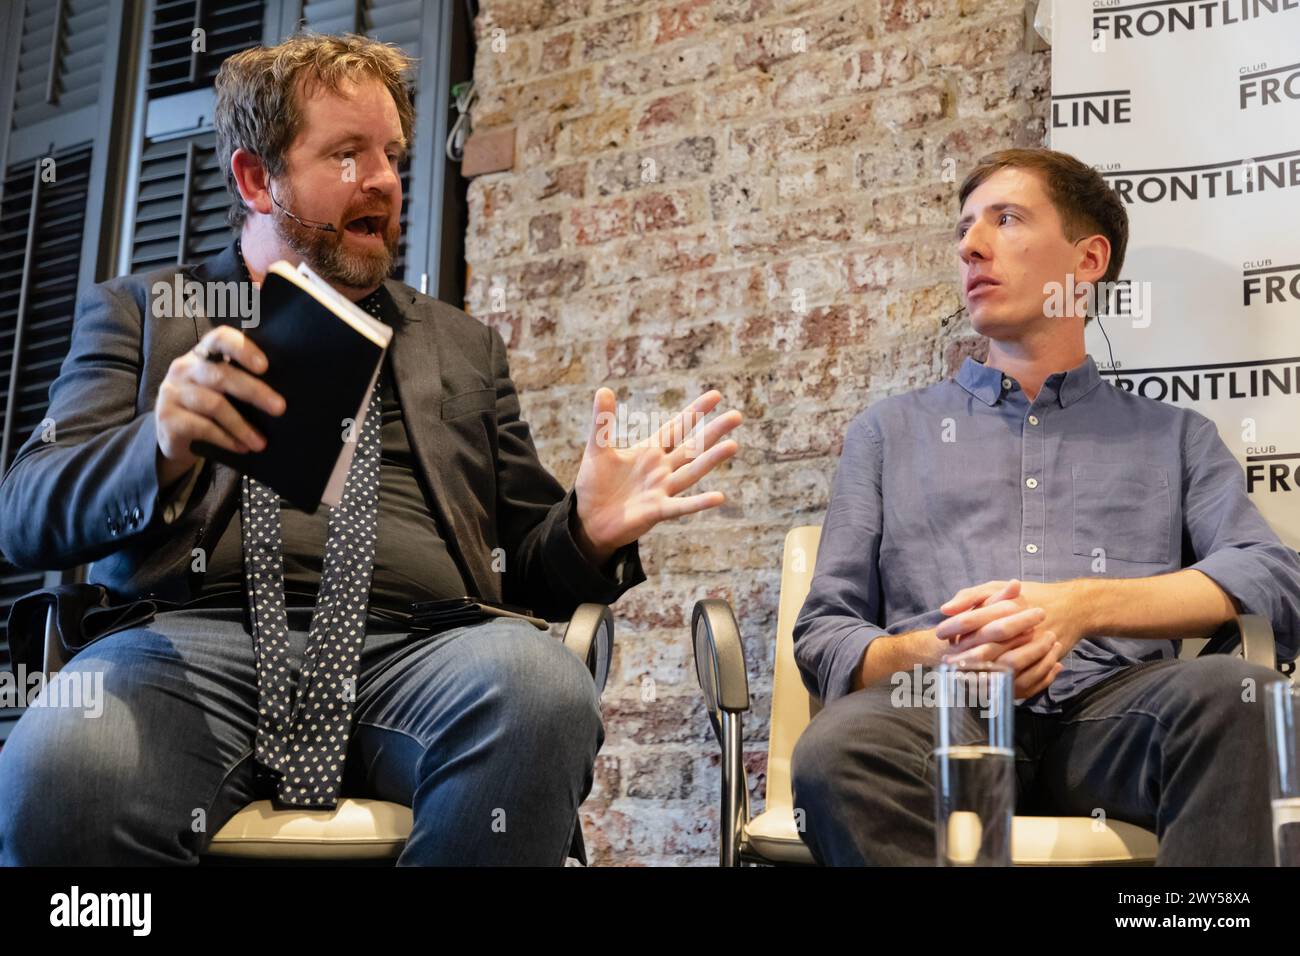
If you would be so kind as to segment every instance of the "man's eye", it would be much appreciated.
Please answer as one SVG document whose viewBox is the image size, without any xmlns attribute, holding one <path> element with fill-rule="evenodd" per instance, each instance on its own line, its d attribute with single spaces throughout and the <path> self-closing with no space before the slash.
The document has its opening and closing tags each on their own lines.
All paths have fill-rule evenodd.
<svg viewBox="0 0 1300 956">
<path fill-rule="evenodd" d="M 999 219 L 999 225 L 1002 219 L 1014 219 L 1014 216 L 1012 214 L 1003 212 L 1005 213 L 1000 214 Z"/>
</svg>

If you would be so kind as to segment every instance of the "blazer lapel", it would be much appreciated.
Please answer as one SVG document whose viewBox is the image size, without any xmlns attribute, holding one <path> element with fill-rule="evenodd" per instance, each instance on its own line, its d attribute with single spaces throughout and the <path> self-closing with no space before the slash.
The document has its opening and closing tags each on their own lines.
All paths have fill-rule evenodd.
<svg viewBox="0 0 1300 956">
<path fill-rule="evenodd" d="M 447 546 L 456 561 L 467 586 L 480 597 L 488 597 L 462 549 L 462 543 L 474 540 L 462 525 L 459 512 L 447 510 L 448 491 L 439 463 L 448 460 L 448 436 L 440 414 L 443 395 L 441 380 L 441 358 L 435 337 L 424 322 L 429 306 L 417 300 L 413 290 L 393 279 L 385 282 L 405 321 L 395 329 L 390 348 L 394 387 L 402 409 L 412 450 L 428 486 L 426 492 L 440 525 L 448 534 Z"/>
</svg>

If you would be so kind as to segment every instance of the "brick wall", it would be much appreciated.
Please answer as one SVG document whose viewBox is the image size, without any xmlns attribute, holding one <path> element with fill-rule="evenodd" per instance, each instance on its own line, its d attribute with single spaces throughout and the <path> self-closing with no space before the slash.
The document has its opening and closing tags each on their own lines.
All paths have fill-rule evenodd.
<svg viewBox="0 0 1300 956">
<path fill-rule="evenodd" d="M 1005 146 L 1043 145 L 1049 92 L 1049 52 L 1027 53 L 1023 3 L 997 0 L 687 0 L 480 0 L 474 128 L 516 127 L 516 167 L 472 181 L 466 254 L 471 273 L 467 310 L 499 329 L 511 350 L 512 371 L 544 461 L 566 485 L 576 474 L 597 386 L 610 385 L 630 411 L 668 413 L 714 386 L 745 415 L 740 454 L 706 482 L 729 496 L 723 508 L 654 530 L 640 545 L 649 579 L 617 603 L 618 649 L 604 701 L 607 736 L 583 817 L 593 864 L 712 864 L 717 858 L 718 759 L 694 676 L 688 629 L 690 607 L 702 596 L 726 597 L 738 611 L 748 657 L 753 706 L 745 733 L 754 812 L 761 810 L 782 537 L 794 524 L 821 523 L 847 422 L 882 396 L 938 381 L 982 345 L 963 320 L 940 321 L 959 306 L 952 231 L 959 181 L 980 154 Z"/>
</svg>

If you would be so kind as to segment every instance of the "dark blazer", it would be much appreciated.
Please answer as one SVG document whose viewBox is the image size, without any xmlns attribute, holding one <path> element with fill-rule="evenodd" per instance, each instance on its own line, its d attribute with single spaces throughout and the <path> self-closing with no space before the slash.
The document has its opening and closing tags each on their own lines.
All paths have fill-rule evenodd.
<svg viewBox="0 0 1300 956">
<path fill-rule="evenodd" d="M 209 554 L 240 503 L 240 474 L 222 463 L 206 460 L 181 514 L 168 522 L 158 488 L 154 401 L 171 362 L 188 350 L 218 321 L 238 327 L 239 317 L 155 317 L 151 292 L 157 282 L 174 286 L 176 273 L 199 282 L 238 282 L 242 277 L 233 240 L 220 254 L 193 267 L 171 266 L 94 285 L 78 299 L 70 350 L 49 393 L 55 441 L 44 441 L 39 427 L 25 443 L 0 483 L 0 547 L 15 566 L 37 570 L 64 569 L 92 561 L 87 580 L 104 585 L 115 602 L 154 597 L 170 602 L 189 601 L 201 586 L 202 574 L 191 570 L 196 547 Z M 577 547 L 569 527 L 577 502 L 540 463 L 511 379 L 501 335 L 461 311 L 390 279 L 385 284 L 402 314 L 390 347 L 395 382 L 425 497 L 448 534 L 448 547 L 466 582 L 483 599 L 526 606 L 547 619 L 563 620 L 583 601 L 609 603 L 644 578 L 636 543 L 618 551 L 609 576 L 590 565 Z M 505 568 L 494 572 L 494 548 Z"/>
</svg>

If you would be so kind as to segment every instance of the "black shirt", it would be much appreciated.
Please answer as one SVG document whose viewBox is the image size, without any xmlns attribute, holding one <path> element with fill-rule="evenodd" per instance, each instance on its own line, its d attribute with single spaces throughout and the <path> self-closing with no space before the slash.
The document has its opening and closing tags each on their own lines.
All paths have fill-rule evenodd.
<svg viewBox="0 0 1300 956">
<path fill-rule="evenodd" d="M 463 578 L 447 548 L 445 537 L 418 480 L 416 463 L 393 381 L 390 351 L 385 357 L 378 381 L 382 400 L 382 444 L 375 561 L 370 593 L 370 614 L 399 621 L 412 601 L 456 597 L 468 593 Z M 330 507 L 322 504 L 314 514 L 307 514 L 282 498 L 280 503 L 286 606 L 313 606 L 318 592 L 327 536 Z M 194 603 L 244 605 L 244 581 L 241 510 L 238 506 L 209 558 L 201 587 L 196 591 Z M 387 324 L 394 325 L 396 307 L 384 286 L 356 304 Z"/>
</svg>

